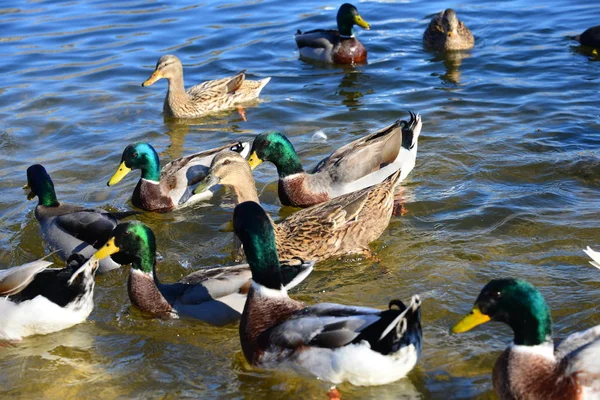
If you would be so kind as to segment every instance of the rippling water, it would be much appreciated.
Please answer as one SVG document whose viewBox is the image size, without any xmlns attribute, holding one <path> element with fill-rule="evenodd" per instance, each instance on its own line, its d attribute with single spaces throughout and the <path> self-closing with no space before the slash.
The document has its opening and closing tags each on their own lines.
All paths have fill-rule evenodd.
<svg viewBox="0 0 600 400">
<path fill-rule="evenodd" d="M 425 343 L 421 362 L 408 378 L 384 387 L 362 388 L 340 385 L 344 398 L 490 398 L 492 363 L 512 337 L 507 327 L 492 323 L 461 336 L 449 336 L 448 328 L 468 310 L 482 286 L 493 277 L 514 276 L 535 282 L 551 306 L 557 338 L 600 323 L 597 302 L 600 291 L 600 272 L 589 266 L 581 249 L 590 244 L 600 249 L 599 58 L 585 53 L 568 38 L 597 23 L 597 2 L 551 0 L 536 7 L 525 1 L 450 3 L 435 1 L 357 3 L 358 8 L 373 30 L 357 32 L 369 51 L 369 65 L 352 68 L 326 67 L 298 61 L 293 36 L 294 30 L 333 26 L 338 3 L 262 1 L 233 2 L 141 1 L 24 2 L 0 9 L 0 152 L 1 199 L 0 266 L 24 263 L 45 254 L 31 202 L 26 202 L 21 190 L 28 165 L 41 162 L 49 170 L 61 201 L 127 210 L 137 177 L 129 177 L 113 188 L 105 184 L 118 165 L 123 147 L 134 141 L 148 141 L 157 148 L 163 161 L 232 140 L 247 139 L 266 129 L 282 130 L 290 137 L 308 167 L 339 146 L 406 115 L 408 109 L 422 113 L 424 122 L 417 165 L 402 189 L 408 214 L 393 219 L 388 230 L 373 246 L 382 263 L 348 259 L 323 263 L 293 295 L 308 302 L 328 301 L 384 307 L 391 298 L 407 299 L 414 293 L 422 294 Z M 218 329 L 190 321 L 151 320 L 130 307 L 125 288 L 127 268 L 97 278 L 96 307 L 88 322 L 57 334 L 29 338 L 14 347 L 0 348 L 0 392 L 3 396 L 59 398 L 80 397 L 325 398 L 327 383 L 248 368 L 242 358 L 235 326 Z M 234 112 L 186 122 L 164 119 L 161 113 L 166 81 L 144 89 L 139 85 L 150 75 L 158 58 L 167 52 L 177 54 L 184 64 L 187 85 L 247 69 L 250 78 L 273 77 L 260 101 L 247 109 L 247 123 Z M 160 255 L 159 276 L 168 282 L 203 266 L 230 263 L 218 227 L 230 217 L 231 203 L 226 193 L 210 202 L 165 215 L 141 216 L 157 232 Z M 450 5 L 477 36 L 475 50 L 445 58 L 422 50 L 422 34 L 432 14 Z M 256 175 L 263 203 L 275 216 L 279 212 L 274 167 L 261 167 Z M 326 143 L 311 143 L 311 136 L 321 129 L 329 138 Z"/>
</svg>

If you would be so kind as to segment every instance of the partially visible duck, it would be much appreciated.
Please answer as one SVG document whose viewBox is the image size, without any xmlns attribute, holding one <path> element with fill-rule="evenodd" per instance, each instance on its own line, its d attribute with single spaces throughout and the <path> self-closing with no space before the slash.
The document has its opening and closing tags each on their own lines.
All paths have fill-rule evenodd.
<svg viewBox="0 0 600 400">
<path fill-rule="evenodd" d="M 296 257 L 318 261 L 337 256 L 361 253 L 367 256 L 372 256 L 368 244 L 379 238 L 388 226 L 394 207 L 394 194 L 401 172 L 397 171 L 382 182 L 355 192 L 344 194 L 335 198 L 299 211 L 273 225 L 279 254 L 282 259 L 291 259 Z M 229 188 L 233 193 L 233 199 L 236 205 L 246 201 L 259 202 L 255 184 L 248 162 L 238 154 L 231 152 L 223 152 L 215 156 L 207 180 L 196 189 L 205 190 L 218 184 Z"/>
<path fill-rule="evenodd" d="M 595 266 L 595 267 L 600 269 L 600 252 L 599 252 L 592 250 L 589 246 L 584 250 L 583 250 L 592 260 L 593 261 L 589 261 L 591 265 Z"/>
<path fill-rule="evenodd" d="M 47 334 L 65 329 L 85 321 L 93 309 L 93 294 L 95 283 L 94 278 L 98 265 L 98 260 L 88 260 L 80 254 L 74 253 L 69 258 L 64 269 L 47 269 L 53 263 L 43 260 L 39 260 L 23 265 L 0 271 L 0 340 L 20 340 L 24 337 L 37 334 Z"/>
<path fill-rule="evenodd" d="M 136 212 L 119 212 L 113 213 L 97 208 L 90 208 L 58 202 L 53 183 L 45 168 L 41 165 L 36 164 L 27 168 L 27 184 L 23 187 L 28 200 L 38 197 L 38 204 L 35 209 L 35 215 L 40 224 L 43 237 L 51 250 L 56 252 L 59 257 L 65 260 L 73 253 L 79 253 L 88 258 L 109 239 L 110 235 L 121 219 L 138 213 Z M 112 260 L 108 259 L 100 262 L 99 272 L 102 273 L 120 266 Z"/>
<path fill-rule="evenodd" d="M 399 300 L 390 301 L 388 308 L 384 310 L 360 306 L 351 306 L 329 303 L 323 303 L 310 306 L 290 298 L 282 282 L 278 256 L 272 224 L 260 205 L 254 202 L 245 202 L 235 207 L 233 222 L 235 232 L 242 241 L 252 273 L 252 281 L 240 323 L 239 332 L 242 350 L 247 361 L 254 366 L 272 369 L 287 369 L 337 384 L 346 381 L 356 385 L 380 385 L 395 381 L 405 376 L 416 364 L 421 353 L 422 335 L 420 320 L 420 299 L 415 294 L 407 307 Z"/>
<path fill-rule="evenodd" d="M 452 9 L 446 9 L 433 17 L 429 25 L 424 34 L 423 41 L 426 48 L 430 50 L 441 51 L 466 50 L 473 48 L 474 44 L 474 39 L 473 35 L 463 22 L 458 19 L 456 12 Z"/>
<path fill-rule="evenodd" d="M 600 25 L 593 27 L 589 28 L 580 35 L 575 36 L 573 39 L 578 41 L 581 45 L 589 47 L 593 49 L 595 55 L 600 49 Z"/>
<path fill-rule="evenodd" d="M 531 284 L 523 280 L 510 278 L 491 280 L 481 291 L 471 312 L 451 329 L 452 333 L 462 333 L 489 321 L 502 322 L 510 326 L 514 334 L 513 342 L 497 360 L 493 370 L 493 388 L 500 399 L 562 400 L 567 399 L 577 400 L 596 399 L 600 398 L 600 364 L 597 359 L 600 352 L 600 325 L 569 335 L 555 348 L 552 338 L 552 324 L 550 311 L 541 293 Z"/>
<path fill-rule="evenodd" d="M 131 171 L 137 169 L 141 170 L 141 176 L 132 196 L 132 202 L 134 206 L 148 211 L 167 212 L 182 206 L 192 204 L 198 201 L 205 200 L 212 196 L 212 192 L 205 192 L 200 196 L 195 196 L 192 191 L 197 183 L 204 179 L 214 156 L 221 151 L 229 150 L 241 153 L 245 157 L 249 152 L 249 143 L 235 142 L 216 148 L 200 152 L 171 161 L 161 169 L 158 155 L 155 149 L 148 143 L 136 143 L 127 146 L 123 152 L 120 165 L 106 185 L 111 186 L 119 182 Z"/>
<path fill-rule="evenodd" d="M 95 253 L 94 258 L 103 259 L 110 256 L 117 257 L 121 263 L 132 265 L 127 285 L 130 302 L 139 309 L 156 317 L 167 318 L 176 318 L 183 316 L 198 319 L 213 325 L 224 325 L 238 320 L 243 309 L 251 275 L 250 267 L 246 264 L 236 266 L 201 269 L 192 273 L 172 284 L 161 283 L 156 273 L 156 241 L 153 231 L 140 221 L 131 221 L 117 225 L 109 242 Z M 301 261 L 286 264 L 284 279 L 287 288 L 291 288 L 300 283 L 312 270 L 314 263 Z"/>
<path fill-rule="evenodd" d="M 415 165 L 418 145 L 422 124 L 420 115 L 410 112 L 411 118 L 409 122 L 399 120 L 388 126 L 343 146 L 324 159 L 309 173 L 305 172 L 291 142 L 281 133 L 273 131 L 260 134 L 254 139 L 248 160 L 253 170 L 264 161 L 272 162 L 276 166 L 279 177 L 279 197 L 282 205 L 298 207 L 308 207 L 379 183 L 400 169 L 400 182 L 410 173 Z"/>
<path fill-rule="evenodd" d="M 353 26 L 357 25 L 365 29 L 370 29 L 370 25 L 360 16 L 355 6 L 345 3 L 339 9 L 337 15 L 337 30 L 326 30 L 320 29 L 303 32 L 298 30 L 295 36 L 296 43 L 298 47 L 301 57 L 337 64 L 352 64 L 365 63 L 367 60 L 367 49 L 354 37 Z"/>
<path fill-rule="evenodd" d="M 190 88 L 186 91 L 184 84 L 183 67 L 179 58 L 173 55 L 166 55 L 159 58 L 152 76 L 142 83 L 142 86 L 149 86 L 162 78 L 168 79 L 168 88 L 163 107 L 165 115 L 178 118 L 196 118 L 211 113 L 229 109 L 241 103 L 256 99 L 271 78 L 266 78 L 256 81 L 245 79 L 245 70 L 233 76 L 215 80 L 206 81 Z M 240 109 L 240 113 L 245 120 L 244 113 Z"/>
</svg>

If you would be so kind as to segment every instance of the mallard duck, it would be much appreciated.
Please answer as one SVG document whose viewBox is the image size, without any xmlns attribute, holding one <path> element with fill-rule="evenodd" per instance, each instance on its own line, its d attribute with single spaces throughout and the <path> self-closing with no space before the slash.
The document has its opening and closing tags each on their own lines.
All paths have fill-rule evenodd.
<svg viewBox="0 0 600 400">
<path fill-rule="evenodd" d="M 582 45 L 590 47 L 596 50 L 600 50 L 600 25 L 598 26 L 592 27 L 588 29 L 581 34 L 574 37 L 574 40 L 576 40 Z"/>
<path fill-rule="evenodd" d="M 88 260 L 80 254 L 74 253 L 69 258 L 65 267 L 61 269 L 47 269 L 52 263 L 41 259 L 30 263 L 4 270 L 0 270 L 0 316 L 0 340 L 20 340 L 24 337 L 37 334 L 46 334 L 69 328 L 86 320 L 93 308 L 94 275 L 98 267 L 98 260 Z"/>
<path fill-rule="evenodd" d="M 187 276 L 172 284 L 160 283 L 156 273 L 156 243 L 153 231 L 140 221 L 131 221 L 117 225 L 109 241 L 93 255 L 95 259 L 103 259 L 109 256 L 118 256 L 118 260 L 123 264 L 132 264 L 128 281 L 128 292 L 131 303 L 139 309 L 154 316 L 164 318 L 175 318 L 182 316 L 198 319 L 214 325 L 224 325 L 238 320 L 243 309 L 251 276 L 251 272 L 248 265 L 202 269 Z M 301 282 L 312 270 L 314 262 L 300 262 L 286 264 L 284 277 L 287 288 L 292 288 Z"/>
<path fill-rule="evenodd" d="M 108 240 L 113 230 L 117 225 L 119 220 L 138 213 L 133 211 L 112 213 L 98 208 L 90 208 L 58 202 L 53 183 L 45 168 L 41 165 L 35 164 L 27 168 L 27 184 L 23 187 L 28 200 L 38 197 L 38 204 L 35 209 L 35 215 L 41 226 L 42 234 L 50 249 L 56 252 L 59 257 L 65 260 L 73 253 L 79 253 L 88 258 Z M 103 273 L 120 266 L 112 260 L 108 259 L 100 262 L 99 272 Z"/>
<path fill-rule="evenodd" d="M 404 377 L 416 364 L 421 351 L 422 335 L 420 321 L 420 299 L 415 294 L 407 308 L 400 300 L 391 300 L 387 310 L 327 303 L 308 306 L 289 297 L 282 281 L 274 233 L 271 222 L 259 204 L 249 201 L 236 206 L 233 219 L 234 231 L 242 241 L 252 273 L 252 280 L 239 328 L 242 350 L 247 361 L 252 365 L 267 368 L 287 368 L 334 383 L 349 382 L 355 385 L 376 385 L 389 383 Z"/>
<path fill-rule="evenodd" d="M 168 79 L 168 89 L 163 108 L 165 115 L 178 118 L 196 118 L 211 113 L 229 109 L 241 103 L 258 98 L 262 90 L 270 80 L 270 77 L 255 81 L 245 79 L 245 70 L 233 76 L 204 82 L 185 90 L 183 75 L 183 68 L 180 60 L 175 55 L 166 55 L 159 58 L 154 73 L 141 86 L 149 86 L 162 78 Z M 240 108 L 240 114 L 245 121 L 245 117 Z"/>
<path fill-rule="evenodd" d="M 423 39 L 424 45 L 427 49 L 437 51 L 443 51 L 466 50 L 473 48 L 474 44 L 474 38 L 472 33 L 457 16 L 453 9 L 446 9 L 433 17 L 429 25 L 424 34 Z"/>
<path fill-rule="evenodd" d="M 600 269 L 600 252 L 599 252 L 592 250 L 589 246 L 584 250 L 583 251 L 593 260 L 588 262 L 595 267 Z"/>
<path fill-rule="evenodd" d="M 341 255 L 360 253 L 370 256 L 369 243 L 379 238 L 389 224 L 394 206 L 394 190 L 399 180 L 401 171 L 397 171 L 382 182 L 361 190 L 343 195 L 314 206 L 298 211 L 279 223 L 273 225 L 279 253 L 282 259 L 290 259 L 296 257 L 318 261 Z M 205 190 L 219 184 L 230 188 L 234 195 L 234 203 L 239 204 L 246 201 L 259 202 L 254 180 L 248 162 L 238 154 L 231 152 L 223 152 L 215 156 L 208 177 L 197 189 Z"/>
<path fill-rule="evenodd" d="M 411 122 L 398 121 L 384 128 L 341 147 L 326 158 L 319 162 L 310 174 L 305 172 L 291 142 L 280 132 L 266 132 L 259 135 L 253 141 L 249 161 L 251 168 L 254 169 L 264 161 L 269 161 L 276 165 L 279 177 L 278 190 L 281 203 L 286 206 L 307 207 L 368 187 L 381 182 L 396 171 L 401 169 L 400 182 L 408 175 L 415 165 L 419 137 L 422 125 L 420 115 L 410 112 Z"/>
<path fill-rule="evenodd" d="M 492 280 L 481 291 L 471 312 L 451 329 L 452 333 L 462 333 L 488 321 L 504 322 L 512 328 L 514 335 L 514 341 L 497 360 L 493 370 L 493 383 L 494 389 L 500 399 L 542 399 L 546 400 L 571 399 L 597 399 L 600 394 L 600 366 L 597 359 L 600 352 L 600 325 L 578 333 L 571 334 L 555 349 L 552 339 L 552 323 L 549 309 L 541 293 L 531 284 L 523 280 L 510 278 Z"/>
<path fill-rule="evenodd" d="M 353 26 L 357 25 L 365 29 L 369 30 L 370 26 L 359 14 L 357 8 L 351 4 L 345 3 L 339 9 L 337 15 L 337 30 L 326 30 L 320 29 L 303 32 L 298 30 L 295 36 L 296 43 L 301 57 L 337 64 L 352 64 L 365 63 L 367 60 L 367 49 L 354 37 L 353 30 Z"/>
<path fill-rule="evenodd" d="M 215 154 L 225 150 L 240 152 L 244 157 L 248 154 L 249 143 L 235 142 L 213 149 L 207 150 L 171 161 L 161 169 L 158 155 L 154 148 L 148 143 L 136 143 L 127 146 L 123 152 L 120 165 L 106 185 L 111 186 L 121 181 L 131 170 L 141 169 L 141 177 L 132 195 L 132 202 L 134 206 L 148 211 L 167 212 L 184 205 L 192 204 L 198 201 L 205 200 L 212 196 L 212 192 L 205 192 L 200 196 L 193 196 L 193 187 L 206 176 L 209 167 Z"/>
</svg>

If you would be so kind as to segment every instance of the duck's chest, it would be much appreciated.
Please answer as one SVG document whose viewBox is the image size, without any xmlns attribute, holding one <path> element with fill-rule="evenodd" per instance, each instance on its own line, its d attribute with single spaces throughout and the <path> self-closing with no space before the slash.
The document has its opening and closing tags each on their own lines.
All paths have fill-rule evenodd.
<svg viewBox="0 0 600 400">
<path fill-rule="evenodd" d="M 311 188 L 305 180 L 306 176 L 303 174 L 297 174 L 283 178 L 278 180 L 278 193 L 281 203 L 286 206 L 301 207 L 307 207 L 324 202 L 330 199 L 329 193 L 323 188 Z"/>
<path fill-rule="evenodd" d="M 132 202 L 134 206 L 148 211 L 165 212 L 173 210 L 176 206 L 172 199 L 164 194 L 162 191 L 160 183 L 147 180 L 142 178 L 139 181 L 132 195 Z"/>
<path fill-rule="evenodd" d="M 346 39 L 342 39 L 336 48 L 334 49 L 332 57 L 333 62 L 337 64 L 358 64 L 367 62 L 367 50 L 355 37 Z"/>
</svg>

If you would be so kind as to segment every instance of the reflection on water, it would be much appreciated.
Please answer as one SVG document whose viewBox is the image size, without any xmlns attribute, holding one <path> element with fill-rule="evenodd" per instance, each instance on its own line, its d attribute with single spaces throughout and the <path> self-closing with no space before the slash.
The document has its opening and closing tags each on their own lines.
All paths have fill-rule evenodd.
<svg viewBox="0 0 600 400">
<path fill-rule="evenodd" d="M 461 74 L 460 67 L 463 59 L 471 57 L 471 51 L 450 51 L 442 53 L 437 53 L 433 59 L 431 59 L 431 63 L 438 63 L 442 61 L 447 73 L 440 75 L 440 79 L 445 83 L 458 84 L 460 83 L 460 78 Z"/>
<path fill-rule="evenodd" d="M 356 110 L 363 104 L 360 99 L 364 96 L 361 91 L 362 86 L 361 81 L 362 71 L 358 69 L 352 69 L 348 70 L 345 70 L 342 80 L 338 86 L 339 90 L 338 93 L 346 98 L 342 100 L 342 104 L 349 108 L 349 110 Z"/>
</svg>

